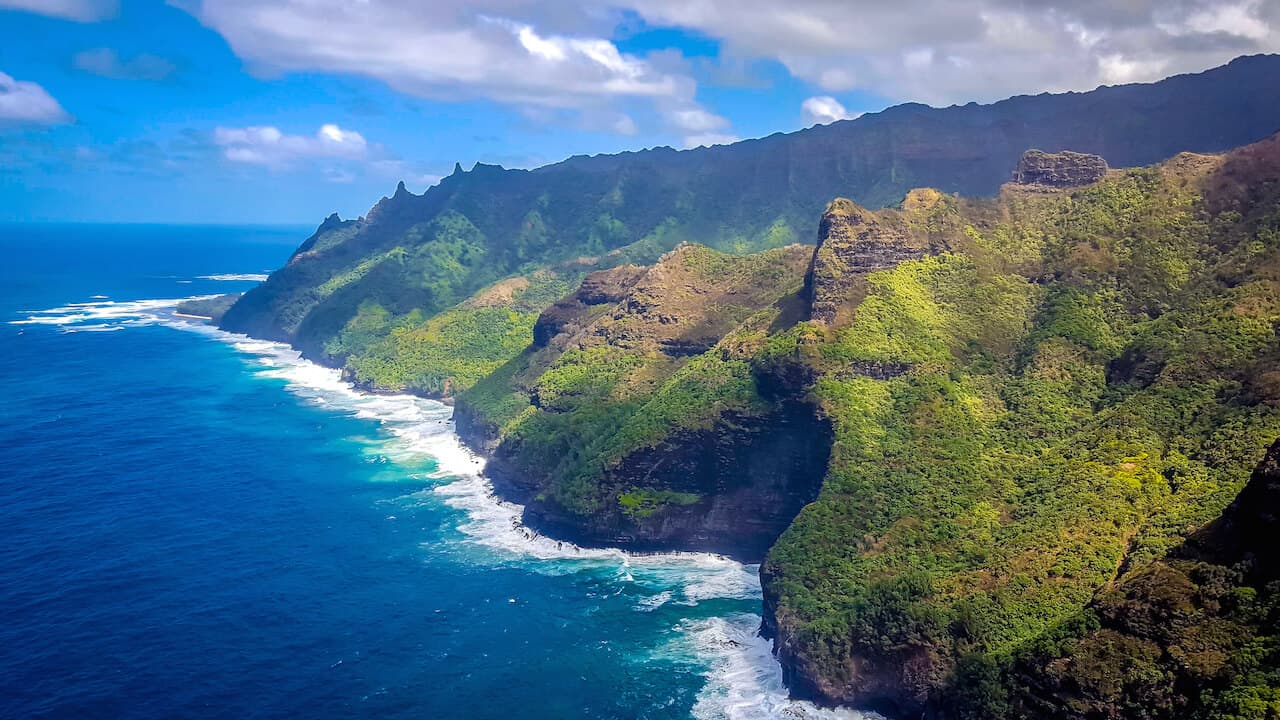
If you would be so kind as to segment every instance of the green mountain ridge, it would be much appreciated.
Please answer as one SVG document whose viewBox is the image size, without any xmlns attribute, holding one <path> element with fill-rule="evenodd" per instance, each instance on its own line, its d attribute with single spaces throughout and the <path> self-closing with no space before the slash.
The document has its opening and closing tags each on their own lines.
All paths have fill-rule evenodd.
<svg viewBox="0 0 1280 720">
<path fill-rule="evenodd" d="M 872 208 L 895 204 L 913 187 L 931 187 L 968 196 L 994 195 L 1025 149 L 1073 150 L 1101 155 L 1113 166 L 1144 166 L 1183 151 L 1214 152 L 1255 142 L 1280 129 L 1280 56 L 1251 56 L 1200 74 L 1176 76 L 1157 83 L 1100 88 L 1091 92 L 1017 97 L 989 105 L 972 104 L 941 109 L 909 104 L 830 125 L 723 146 L 678 152 L 669 148 L 571 159 L 534 170 L 510 170 L 483 164 L 455 172 L 419 196 L 402 185 L 359 220 L 327 219 L 287 264 L 230 310 L 219 323 L 226 329 L 293 343 L 310 358 L 339 366 L 370 351 L 358 333 L 331 347 L 364 307 L 384 310 L 397 327 L 416 309 L 424 322 L 492 283 L 553 265 L 565 269 L 565 283 L 572 288 L 586 271 L 631 262 L 651 262 L 686 239 L 731 252 L 748 252 L 807 240 L 812 222 L 829 198 L 844 195 Z M 440 396 L 443 387 L 407 385 L 403 388 Z"/>
</svg>

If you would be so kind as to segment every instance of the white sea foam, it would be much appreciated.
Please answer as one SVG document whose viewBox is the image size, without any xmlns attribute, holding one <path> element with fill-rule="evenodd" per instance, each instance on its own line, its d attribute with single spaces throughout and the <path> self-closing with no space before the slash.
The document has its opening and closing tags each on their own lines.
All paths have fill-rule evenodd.
<svg viewBox="0 0 1280 720">
<path fill-rule="evenodd" d="M 205 295 L 188 298 L 166 299 L 151 299 L 132 301 L 116 301 L 96 299 L 89 302 L 73 303 L 51 309 L 25 312 L 26 317 L 8 322 L 14 325 L 53 325 L 64 326 L 97 324 L 118 322 L 131 325 L 142 324 L 154 324 L 172 317 L 174 308 L 179 302 L 212 298 L 217 296 Z"/>
<path fill-rule="evenodd" d="M 60 329 L 65 333 L 86 332 L 112 332 L 126 329 L 124 325 L 116 325 L 103 323 L 101 324 L 84 324 L 68 326 L 64 326 Z"/>
<path fill-rule="evenodd" d="M 119 302 L 101 299 L 30 313 L 10 324 L 57 326 L 60 330 L 100 332 L 158 324 L 201 334 L 232 346 L 254 366 L 256 376 L 284 381 L 285 388 L 304 402 L 333 411 L 377 421 L 391 438 L 369 442 L 377 461 L 395 463 L 409 476 L 411 466 L 430 459 L 437 469 L 430 475 L 440 483 L 412 495 L 423 502 L 440 502 L 461 512 L 464 518 L 457 529 L 491 562 L 519 562 L 528 569 L 555 574 L 591 570 L 613 574 L 620 589 L 636 596 L 635 610 L 649 613 L 668 605 L 694 605 L 715 599 L 759 599 L 758 567 L 703 553 L 636 555 L 613 549 L 590 549 L 540 536 L 520 523 L 523 507 L 497 498 L 483 473 L 484 463 L 463 445 L 453 430 L 452 408 L 432 400 L 406 395 L 374 395 L 355 390 L 336 370 L 311 363 L 288 345 L 230 333 L 174 314 L 177 303 L 206 297 Z M 870 720 L 879 717 L 850 711 L 829 711 L 788 699 L 778 664 L 772 658 L 768 642 L 756 636 L 759 616 L 742 615 L 682 621 L 676 628 L 678 640 L 664 650 L 706 669 L 706 683 L 693 710 L 696 718 L 733 720 L 762 718 Z"/>
<path fill-rule="evenodd" d="M 202 279 L 216 281 L 254 281 L 261 282 L 268 279 L 268 275 L 263 273 L 225 273 L 221 274 L 202 275 L 198 277 Z"/>
<path fill-rule="evenodd" d="M 880 715 L 846 709 L 821 709 L 809 703 L 790 699 L 783 683 L 782 669 L 772 656 L 770 642 L 758 636 L 759 616 L 747 614 L 682 621 L 677 627 L 678 639 L 662 652 L 695 660 L 708 667 L 705 685 L 698 695 L 692 713 L 699 720 L 763 720 L 777 718 L 800 720 L 884 720 Z"/>
</svg>

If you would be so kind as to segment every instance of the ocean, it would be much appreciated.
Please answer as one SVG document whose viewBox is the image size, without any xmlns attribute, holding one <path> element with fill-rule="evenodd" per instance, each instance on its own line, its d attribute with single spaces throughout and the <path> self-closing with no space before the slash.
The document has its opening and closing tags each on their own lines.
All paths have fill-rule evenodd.
<svg viewBox="0 0 1280 720">
<path fill-rule="evenodd" d="M 481 463 L 452 434 L 449 408 L 423 398 L 362 395 L 283 345 L 227 334 L 172 313 L 180 298 L 245 290 L 283 264 L 308 228 L 4 225 L 0 227 L 0 622 L 0 717 L 11 718 L 772 718 L 867 717 L 788 701 L 767 643 L 756 636 L 760 593 L 756 567 L 709 555 L 630 556 L 619 551 L 582 549 L 535 536 L 518 525 L 519 508 L 491 498 Z"/>
</svg>

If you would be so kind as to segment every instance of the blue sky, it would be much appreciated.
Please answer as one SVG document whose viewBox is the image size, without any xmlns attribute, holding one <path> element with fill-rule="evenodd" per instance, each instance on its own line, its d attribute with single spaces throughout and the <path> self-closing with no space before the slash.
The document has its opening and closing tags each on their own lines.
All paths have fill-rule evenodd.
<svg viewBox="0 0 1280 720">
<path fill-rule="evenodd" d="M 827 0 L 558 0 L 423 0 L 0 0 L 0 221 L 71 221 L 311 223 L 334 211 L 357 217 L 402 179 L 418 193 L 461 162 L 532 168 L 567 156 L 665 145 L 691 147 L 797 129 L 914 99 L 940 105 L 1046 90 L 1088 89 L 1103 83 L 1142 81 L 1212 67 L 1242 53 L 1280 50 L 1280 4 L 1269 0 L 1164 3 L 1054 2 L 1031 4 L 1007 0 L 901 0 L 891 3 L 850 3 Z"/>
</svg>

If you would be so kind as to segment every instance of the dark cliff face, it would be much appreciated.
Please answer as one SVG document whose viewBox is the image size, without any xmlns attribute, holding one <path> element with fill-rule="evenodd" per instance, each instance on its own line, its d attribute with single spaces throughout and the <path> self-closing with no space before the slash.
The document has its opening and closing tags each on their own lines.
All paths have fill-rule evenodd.
<svg viewBox="0 0 1280 720">
<path fill-rule="evenodd" d="M 840 198 L 830 203 L 823 215 L 819 227 L 818 242 L 805 282 L 805 293 L 810 303 L 810 319 L 828 323 L 835 322 L 841 309 L 857 303 L 856 285 L 869 273 L 895 267 L 903 261 L 921 258 L 928 250 L 928 242 L 915 235 L 896 218 L 871 212 L 848 199 Z"/>
<path fill-rule="evenodd" d="M 728 417 L 710 429 L 679 434 L 660 445 L 630 454 L 599 481 L 624 490 L 635 487 L 695 495 L 700 499 L 689 504 L 666 504 L 645 515 L 629 514 L 616 505 L 586 517 L 569 512 L 539 493 L 544 481 L 511 461 L 520 451 L 518 444 L 499 446 L 486 469 L 500 494 L 527 504 L 522 521 L 534 530 L 581 545 L 613 547 L 639 552 L 696 551 L 722 554 L 746 562 L 759 562 L 802 507 L 817 496 L 825 470 L 831 439 L 830 425 L 816 417 L 811 407 L 795 404 L 763 417 Z"/>
<path fill-rule="evenodd" d="M 1252 476 L 1250 481 L 1219 519 L 1189 541 L 1188 554 L 1204 556 L 1220 564 L 1240 566 L 1254 584 L 1264 584 L 1280 578 L 1280 475 L 1280 439 L 1271 448 Z"/>
<path fill-rule="evenodd" d="M 1013 182 L 1023 185 L 1041 186 L 1058 189 L 1084 186 L 1101 180 L 1106 174 L 1108 169 L 1106 160 L 1096 155 L 1067 151 L 1048 153 L 1037 150 L 1029 150 L 1021 157 L 1013 174 Z"/>
</svg>

